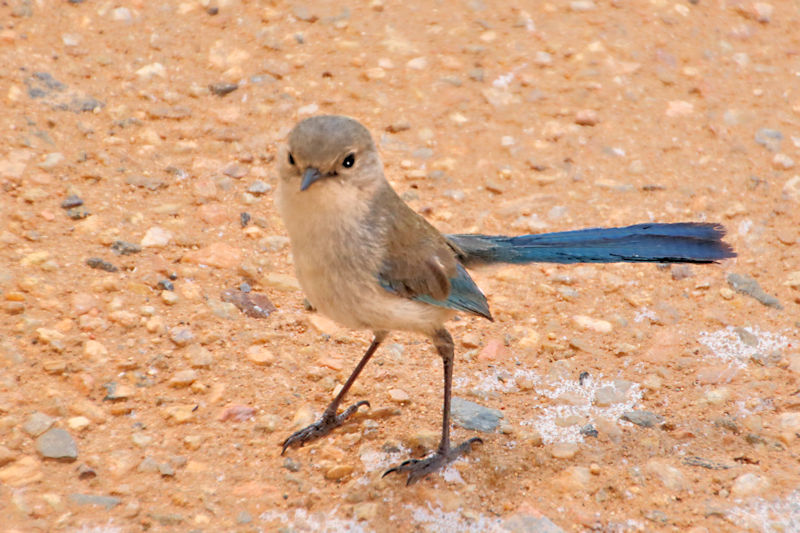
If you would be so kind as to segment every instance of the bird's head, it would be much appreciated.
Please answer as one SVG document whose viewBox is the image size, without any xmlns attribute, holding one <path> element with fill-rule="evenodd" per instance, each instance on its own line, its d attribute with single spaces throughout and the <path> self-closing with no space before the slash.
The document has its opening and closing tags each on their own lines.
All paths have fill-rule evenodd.
<svg viewBox="0 0 800 533">
<path fill-rule="evenodd" d="M 350 185 L 362 189 L 384 179 L 378 154 L 371 136 L 367 129 L 357 121 L 349 117 L 333 115 L 319 115 L 302 120 L 290 132 L 286 152 L 281 156 L 285 159 L 281 164 L 281 173 L 286 185 L 305 191 L 311 187 L 327 181 Z"/>
</svg>

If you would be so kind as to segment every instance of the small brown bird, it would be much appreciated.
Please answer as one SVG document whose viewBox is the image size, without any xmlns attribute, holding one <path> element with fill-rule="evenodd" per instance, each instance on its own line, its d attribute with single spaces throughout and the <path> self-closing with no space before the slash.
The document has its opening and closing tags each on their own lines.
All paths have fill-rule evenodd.
<svg viewBox="0 0 800 533">
<path fill-rule="evenodd" d="M 277 197 L 278 207 L 289 234 L 297 277 L 309 301 L 319 312 L 352 329 L 370 329 L 375 337 L 359 363 L 318 421 L 286 438 L 282 451 L 329 434 L 368 401 L 361 401 L 338 413 L 341 401 L 390 330 L 412 331 L 428 336 L 444 363 L 444 395 L 441 440 L 437 451 L 426 458 L 409 460 L 385 472 L 407 473 L 409 484 L 439 469 L 470 450 L 477 437 L 453 447 L 450 442 L 450 407 L 455 343 L 443 324 L 460 311 L 492 319 L 486 298 L 464 268 L 482 264 L 546 262 L 557 263 L 620 262 L 709 263 L 736 255 L 722 239 L 725 230 L 719 225 L 707 223 L 642 224 L 620 228 L 601 228 L 513 237 L 478 235 L 443 235 L 404 203 L 386 180 L 376 146 L 366 128 L 353 119 L 341 116 L 315 116 L 299 122 L 289 134 L 288 147 L 279 158 L 280 181 Z"/>
</svg>

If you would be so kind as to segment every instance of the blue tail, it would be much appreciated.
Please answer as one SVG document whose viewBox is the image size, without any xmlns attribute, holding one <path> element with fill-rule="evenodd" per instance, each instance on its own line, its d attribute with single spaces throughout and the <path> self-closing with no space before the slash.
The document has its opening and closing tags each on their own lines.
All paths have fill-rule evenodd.
<svg viewBox="0 0 800 533">
<path fill-rule="evenodd" d="M 535 262 L 558 263 L 603 263 L 626 262 L 693 263 L 708 263 L 737 256 L 730 245 L 722 241 L 725 231 L 721 225 L 710 223 L 689 223 L 655 224 L 648 223 L 618 228 L 598 228 L 511 237 L 470 234 L 450 235 L 446 237 L 462 251 L 460 258 L 465 266 L 498 263 L 510 263 L 517 264 Z"/>
</svg>

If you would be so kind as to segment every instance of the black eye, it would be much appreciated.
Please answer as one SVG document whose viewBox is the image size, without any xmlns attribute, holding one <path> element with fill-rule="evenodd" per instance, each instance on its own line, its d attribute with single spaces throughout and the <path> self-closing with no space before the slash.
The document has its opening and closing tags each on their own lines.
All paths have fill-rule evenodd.
<svg viewBox="0 0 800 533">
<path fill-rule="evenodd" d="M 342 163 L 342 167 L 349 168 L 353 166 L 355 162 L 355 154 L 352 153 L 345 157 L 345 158 Z"/>
<path fill-rule="evenodd" d="M 288 160 L 289 164 L 293 166 L 295 165 L 295 161 L 292 154 L 290 152 L 288 155 Z"/>
</svg>

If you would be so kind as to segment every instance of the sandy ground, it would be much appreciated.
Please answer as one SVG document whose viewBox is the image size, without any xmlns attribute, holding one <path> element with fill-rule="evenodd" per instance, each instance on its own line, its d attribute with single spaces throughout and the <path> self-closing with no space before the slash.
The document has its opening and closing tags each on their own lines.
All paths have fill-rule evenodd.
<svg viewBox="0 0 800 533">
<path fill-rule="evenodd" d="M 800 8 L 790 0 L 499 2 L 480 0 L 333 2 L 144 2 L 10 0 L 0 6 L 0 531 L 734 531 L 800 531 L 800 333 Z M 332 436 L 281 457 L 279 442 L 320 413 L 367 347 L 368 333 L 343 330 L 303 308 L 285 234 L 273 204 L 276 151 L 297 119 L 320 113 L 348 114 L 363 121 L 375 135 L 391 181 L 407 201 L 443 231 L 517 234 L 660 221 L 705 220 L 723 222 L 740 257 L 715 265 L 674 268 L 643 265 L 501 267 L 474 273 L 488 297 L 497 321 L 464 318 L 451 324 L 457 342 L 456 395 L 503 414 L 489 434 L 456 427 L 455 440 L 481 435 L 485 443 L 466 459 L 408 488 L 398 476 L 380 477 L 386 468 L 435 446 L 440 421 L 441 363 L 424 339 L 396 333 L 365 371 L 350 399 L 369 399 L 373 408 Z M 246 316 L 222 295 L 245 284 L 278 308 L 266 318 Z M 629 411 L 643 411 L 652 428 L 619 419 Z"/>
</svg>

